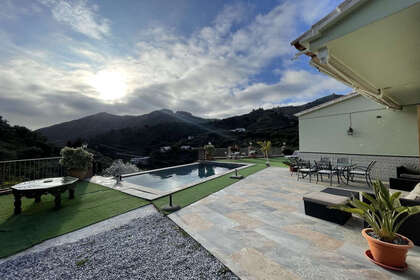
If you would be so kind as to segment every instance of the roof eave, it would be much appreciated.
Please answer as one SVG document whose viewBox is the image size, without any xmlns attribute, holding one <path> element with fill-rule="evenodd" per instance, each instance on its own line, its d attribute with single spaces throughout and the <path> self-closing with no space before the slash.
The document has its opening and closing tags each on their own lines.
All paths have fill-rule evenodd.
<svg viewBox="0 0 420 280">
<path fill-rule="evenodd" d="M 304 43 L 314 39 L 320 37 L 322 33 L 322 31 L 332 26 L 342 18 L 350 13 L 356 8 L 368 0 L 345 0 L 331 12 L 312 26 L 310 29 L 291 42 L 291 45 L 295 47 L 298 51 L 303 51 L 307 48 L 304 45 Z"/>
<path fill-rule="evenodd" d="M 294 116 L 299 117 L 318 110 L 337 104 L 360 95 L 358 92 L 352 92 L 339 98 L 337 98 L 328 102 L 326 102 L 308 109 L 294 114 Z"/>
</svg>

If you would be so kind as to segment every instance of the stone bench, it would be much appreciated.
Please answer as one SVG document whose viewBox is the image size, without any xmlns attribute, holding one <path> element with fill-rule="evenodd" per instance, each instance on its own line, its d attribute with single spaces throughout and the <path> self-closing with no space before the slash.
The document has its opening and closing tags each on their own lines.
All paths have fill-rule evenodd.
<svg viewBox="0 0 420 280">
<path fill-rule="evenodd" d="M 305 214 L 314 217 L 335 223 L 342 225 L 346 223 L 350 219 L 352 215 L 349 213 L 335 209 L 328 208 L 329 206 L 333 206 L 345 204 L 349 201 L 349 197 L 338 195 L 331 194 L 324 192 L 314 192 L 303 196 L 304 206 L 305 210 Z"/>
</svg>

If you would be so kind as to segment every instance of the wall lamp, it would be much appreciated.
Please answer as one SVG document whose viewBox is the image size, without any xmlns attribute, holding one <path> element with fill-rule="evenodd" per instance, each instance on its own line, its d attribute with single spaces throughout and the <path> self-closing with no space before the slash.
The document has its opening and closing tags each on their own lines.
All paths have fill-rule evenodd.
<svg viewBox="0 0 420 280">
<path fill-rule="evenodd" d="M 354 132 L 353 127 L 352 129 L 352 124 L 351 113 L 349 113 L 349 128 L 347 130 L 347 135 L 352 136 Z"/>
</svg>

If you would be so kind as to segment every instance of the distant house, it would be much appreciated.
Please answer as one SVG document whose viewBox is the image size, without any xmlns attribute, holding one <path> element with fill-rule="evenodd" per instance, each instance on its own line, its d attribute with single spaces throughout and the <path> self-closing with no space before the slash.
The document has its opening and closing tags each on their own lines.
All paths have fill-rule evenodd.
<svg viewBox="0 0 420 280">
<path fill-rule="evenodd" d="M 191 146 L 187 145 L 184 145 L 180 146 L 180 149 L 183 150 L 190 150 L 193 148 Z"/>
<path fill-rule="evenodd" d="M 229 130 L 232 132 L 243 133 L 241 132 L 246 132 L 246 129 L 244 128 L 237 128 Z"/>
<path fill-rule="evenodd" d="M 188 139 L 189 140 L 193 140 L 194 138 L 194 136 L 188 136 L 187 140 Z"/>
<path fill-rule="evenodd" d="M 147 165 L 149 161 L 150 157 L 133 157 L 135 158 L 131 158 L 130 161 L 133 164 L 138 164 Z"/>
<path fill-rule="evenodd" d="M 300 52 L 296 55 L 305 54 L 311 58 L 310 64 L 320 71 L 353 88 L 356 92 L 330 102 L 296 114 L 299 118 L 299 136 L 300 156 L 309 159 L 319 159 L 320 155 L 327 155 L 334 159 L 340 156 L 347 156 L 357 163 L 366 165 L 370 160 L 377 160 L 377 165 L 373 172 L 375 176 L 385 180 L 396 175 L 395 167 L 399 165 L 419 166 L 420 128 L 420 53 L 418 49 L 420 42 L 419 30 L 420 0 L 399 1 L 389 0 L 347 0 L 291 43 Z"/>
<path fill-rule="evenodd" d="M 164 147 L 160 147 L 160 152 L 165 153 L 163 152 L 167 152 L 171 150 L 171 147 L 169 146 L 162 146 Z"/>
</svg>

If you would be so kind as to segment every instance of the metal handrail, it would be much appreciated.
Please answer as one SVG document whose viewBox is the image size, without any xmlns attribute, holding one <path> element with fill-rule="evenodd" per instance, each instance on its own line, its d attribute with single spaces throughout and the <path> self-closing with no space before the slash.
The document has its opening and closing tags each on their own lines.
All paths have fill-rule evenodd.
<svg viewBox="0 0 420 280">
<path fill-rule="evenodd" d="M 15 162 L 30 161 L 44 160 L 57 159 L 61 159 L 61 157 L 58 156 L 56 157 L 37 158 L 29 159 L 11 160 L 5 161 L 0 161 L 0 164 L 5 163 L 11 163 Z"/>
<path fill-rule="evenodd" d="M 38 158 L 26 159 L 14 160 L 0 161 L 0 189 L 9 187 L 14 184 L 24 181 L 29 180 L 39 179 L 49 177 L 60 177 L 65 175 L 65 171 L 63 167 L 59 164 L 60 157 L 48 157 L 44 158 Z"/>
</svg>

